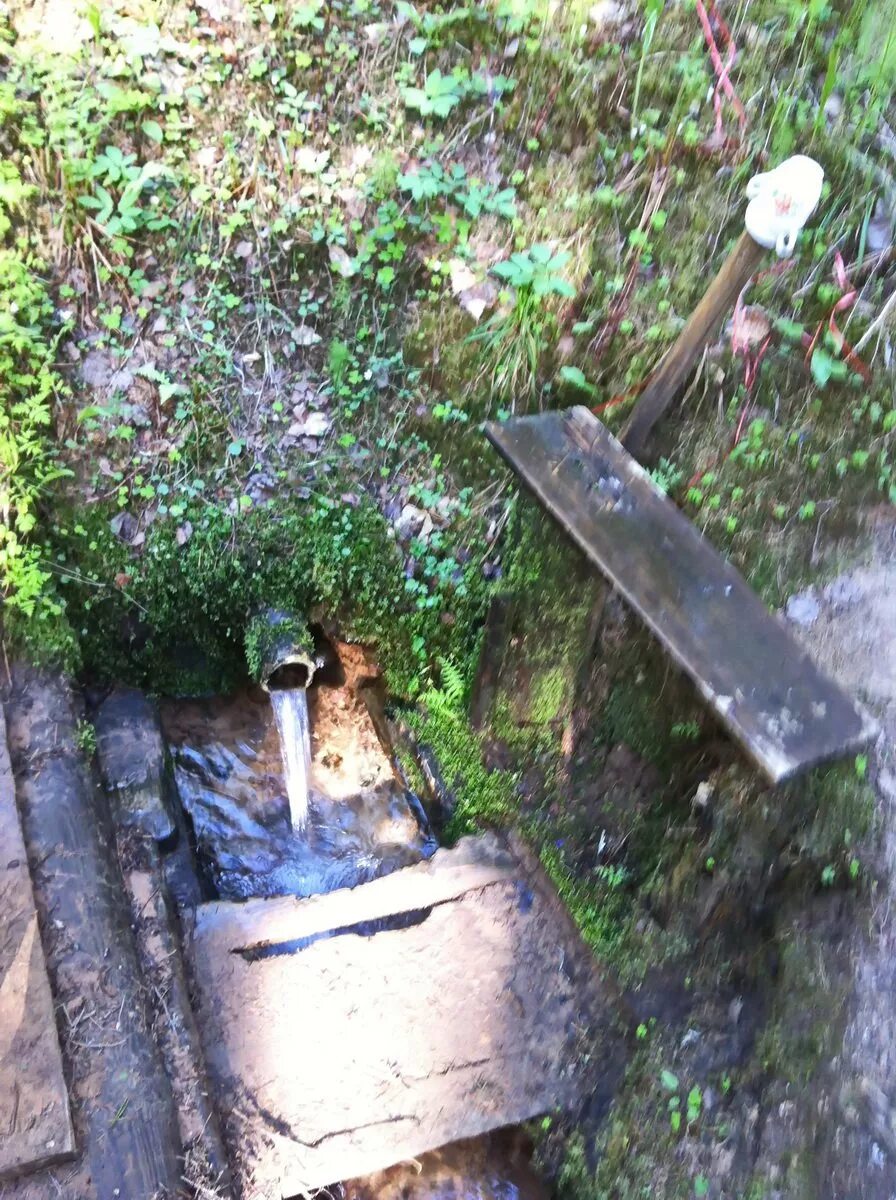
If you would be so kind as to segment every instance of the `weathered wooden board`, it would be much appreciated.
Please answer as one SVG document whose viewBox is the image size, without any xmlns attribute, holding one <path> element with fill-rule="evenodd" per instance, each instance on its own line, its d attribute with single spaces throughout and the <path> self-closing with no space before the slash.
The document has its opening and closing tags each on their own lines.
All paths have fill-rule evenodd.
<svg viewBox="0 0 896 1200">
<path fill-rule="evenodd" d="M 455 850 L 439 850 L 433 859 L 348 891 L 308 899 L 211 906 L 199 914 L 191 951 L 201 999 L 199 1014 L 210 1072 L 216 1082 L 244 1192 L 259 1200 L 278 1200 L 392 1165 L 449 1142 L 527 1119 L 590 1094 L 611 1053 L 601 1050 L 600 1034 L 609 1034 L 611 1006 L 590 954 L 575 934 L 548 884 L 492 838 L 464 839 Z M 377 915 L 379 927 L 351 924 Z"/>
<path fill-rule="evenodd" d="M 78 747 L 78 706 L 67 682 L 57 674 L 13 664 L 11 685 L 4 705 L 22 829 L 32 865 L 35 897 L 43 922 L 44 944 L 59 1010 L 64 1017 L 61 1029 L 80 1153 L 63 1182 L 36 1175 L 12 1184 L 11 1197 L 48 1198 L 63 1195 L 81 1200 L 107 1200 L 117 1194 L 124 1200 L 152 1200 L 180 1194 L 182 1170 L 181 1147 L 170 1087 L 152 1030 L 146 984 L 139 967 L 129 909 L 118 864 L 107 803 Z"/>
<path fill-rule="evenodd" d="M 0 708 L 0 1180 L 64 1160 L 76 1150 L 51 991 L 43 953 L 23 837 L 16 805 L 14 783 L 7 746 L 5 722 Z"/>
<path fill-rule="evenodd" d="M 780 782 L 813 765 L 856 750 L 873 738 L 876 728 L 841 689 L 823 674 L 737 572 L 658 489 L 648 475 L 587 408 L 487 424 L 485 434 L 537 497 L 646 622 L 678 664 L 690 676 L 715 712 L 772 782 Z"/>
</svg>

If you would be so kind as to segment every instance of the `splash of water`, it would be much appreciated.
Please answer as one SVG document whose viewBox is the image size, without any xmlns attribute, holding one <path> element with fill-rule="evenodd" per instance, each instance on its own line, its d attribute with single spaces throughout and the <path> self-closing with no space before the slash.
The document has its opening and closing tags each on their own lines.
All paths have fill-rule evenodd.
<svg viewBox="0 0 896 1200">
<path fill-rule="evenodd" d="M 309 802 L 309 779 L 311 759 L 311 748 L 307 693 L 304 688 L 285 688 L 273 690 L 271 696 L 281 747 L 292 828 L 296 831 L 303 829 L 307 818 Z"/>
</svg>

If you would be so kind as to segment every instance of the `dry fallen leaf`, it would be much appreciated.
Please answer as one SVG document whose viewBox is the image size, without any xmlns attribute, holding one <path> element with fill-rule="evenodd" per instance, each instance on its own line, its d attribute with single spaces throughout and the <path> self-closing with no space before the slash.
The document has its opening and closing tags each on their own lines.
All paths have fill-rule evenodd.
<svg viewBox="0 0 896 1200">
<path fill-rule="evenodd" d="M 357 273 L 357 267 L 355 262 L 349 255 L 345 249 L 337 245 L 330 244 L 329 249 L 329 256 L 331 264 L 338 274 L 345 278 L 349 278 Z"/>
<path fill-rule="evenodd" d="M 740 350 L 751 349 L 762 344 L 771 332 L 772 326 L 768 315 L 762 307 L 753 305 L 744 307 L 734 315 L 731 325 L 732 333 L 732 341 L 736 343 L 736 349 Z"/>
<path fill-rule="evenodd" d="M 320 342 L 321 338 L 314 329 L 307 325 L 303 324 L 295 328 L 292 333 L 292 339 L 297 346 L 309 346 L 314 345 Z"/>
<path fill-rule="evenodd" d="M 452 292 L 455 296 L 474 287 L 477 282 L 477 277 L 468 264 L 459 259 L 455 258 L 449 262 Z"/>
<path fill-rule="evenodd" d="M 318 438 L 324 436 L 330 429 L 332 422 L 323 412 L 312 412 L 303 420 L 293 422 L 288 429 L 288 435 L 296 437 L 313 437 Z"/>
</svg>

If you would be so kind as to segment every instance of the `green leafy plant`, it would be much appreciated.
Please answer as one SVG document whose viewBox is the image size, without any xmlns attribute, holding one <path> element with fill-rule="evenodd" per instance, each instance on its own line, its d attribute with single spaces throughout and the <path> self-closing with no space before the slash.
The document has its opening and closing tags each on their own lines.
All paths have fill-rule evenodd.
<svg viewBox="0 0 896 1200">
<path fill-rule="evenodd" d="M 459 708 L 463 705 L 466 693 L 466 683 L 462 671 L 452 659 L 442 657 L 439 661 L 442 690 L 450 703 Z"/>
<path fill-rule="evenodd" d="M 524 251 L 512 254 L 509 260 L 499 263 L 492 267 L 492 272 L 514 288 L 529 292 L 536 297 L 544 297 L 553 294 L 569 298 L 575 296 L 575 289 L 562 272 L 572 255 L 566 251 L 555 251 L 547 244 L 539 243 Z"/>
<path fill-rule="evenodd" d="M 471 218 L 476 219 L 484 212 L 510 219 L 516 217 L 515 189 L 511 187 L 499 189 L 490 184 L 469 179 L 463 165 L 455 163 L 446 171 L 436 160 L 422 164 L 413 171 L 400 174 L 397 179 L 398 186 L 411 195 L 415 202 L 427 202 L 440 198 L 457 205 Z"/>
<path fill-rule="evenodd" d="M 138 167 L 135 154 L 124 155 L 117 147 L 109 146 L 93 165 L 89 174 L 96 180 L 94 194 L 80 196 L 78 202 L 84 208 L 92 211 L 97 225 L 121 248 L 126 244 L 121 240 L 143 229 L 155 231 L 173 224 L 169 216 L 142 204 L 143 194 L 155 180 L 171 178 L 170 168 L 162 162 L 150 162 Z"/>
<path fill-rule="evenodd" d="M 445 75 L 437 68 L 427 75 L 424 87 L 408 86 L 402 88 L 402 98 L 407 106 L 419 112 L 424 117 L 432 115 L 443 118 L 447 117 L 468 93 L 468 85 L 462 73 L 455 72 Z"/>
<path fill-rule="evenodd" d="M 88 758 L 92 758 L 95 754 L 97 749 L 97 738 L 95 728 L 91 722 L 86 720 L 79 720 L 77 723 L 75 736 L 78 747 Z"/>
<path fill-rule="evenodd" d="M 71 660 L 74 642 L 51 576 L 35 540 L 40 502 L 54 482 L 72 473 L 57 463 L 49 437 L 54 399 L 66 390 L 54 367 L 56 336 L 50 331 L 55 307 L 41 277 L 41 266 L 24 238 L 0 248 L 0 376 L 4 381 L 0 400 L 0 590 L 4 599 L 6 631 L 19 636 L 37 658 L 54 650 Z M 7 185 L 5 204 L 20 205 L 26 197 L 15 185 L 15 167 L 7 162 L 2 173 Z M 11 228 L 7 217 L 7 236 Z"/>
</svg>

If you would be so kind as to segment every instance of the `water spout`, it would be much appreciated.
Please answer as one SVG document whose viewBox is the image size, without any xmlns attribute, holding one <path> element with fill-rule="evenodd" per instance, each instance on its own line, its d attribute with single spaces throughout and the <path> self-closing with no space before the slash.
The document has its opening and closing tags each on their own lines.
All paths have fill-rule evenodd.
<svg viewBox="0 0 896 1200">
<path fill-rule="evenodd" d="M 297 832 L 303 829 L 307 819 L 309 803 L 309 782 L 311 759 L 311 749 L 307 694 L 306 687 L 274 689 L 270 694 L 280 741 L 292 829 Z"/>
<path fill-rule="evenodd" d="M 250 624 L 246 639 L 247 655 L 254 673 L 270 696 L 280 741 L 292 829 L 297 832 L 304 828 L 308 815 L 311 748 L 307 693 L 317 667 L 313 638 L 304 620 L 287 613 L 274 610 L 266 610 L 257 614 Z"/>
</svg>

